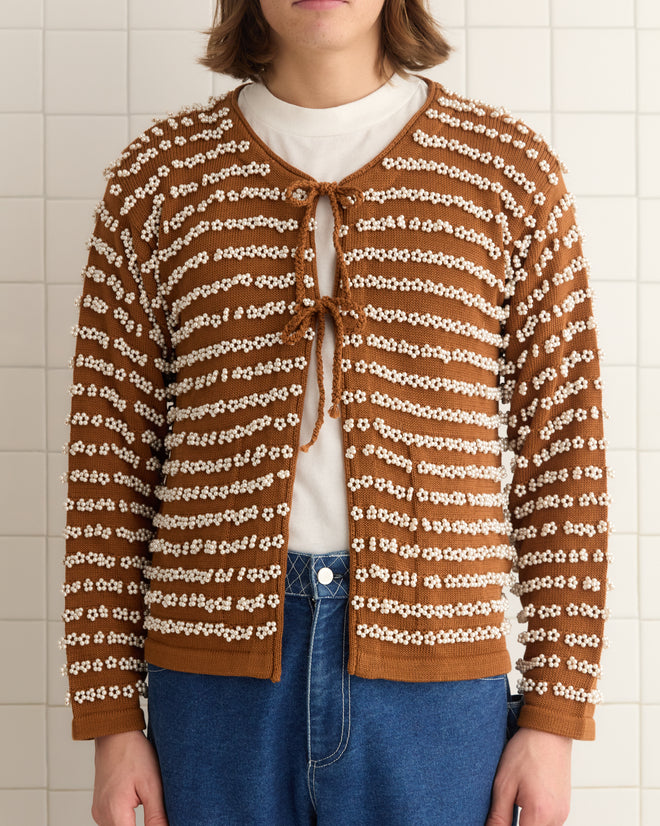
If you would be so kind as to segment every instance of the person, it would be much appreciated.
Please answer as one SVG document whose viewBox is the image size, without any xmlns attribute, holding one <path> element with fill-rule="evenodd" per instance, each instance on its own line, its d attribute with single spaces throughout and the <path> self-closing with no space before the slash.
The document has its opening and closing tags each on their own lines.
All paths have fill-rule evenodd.
<svg viewBox="0 0 660 826">
<path fill-rule="evenodd" d="M 80 303 L 71 392 L 64 621 L 73 739 L 95 739 L 94 821 L 102 826 L 129 826 L 140 803 L 148 826 L 223 824 L 418 824 L 477 826 L 519 826 L 558 826 L 569 816 L 571 742 L 593 738 L 607 589 L 608 491 L 597 327 L 573 196 L 566 189 L 561 161 L 540 134 L 502 109 L 461 95 L 418 73 L 445 60 L 451 50 L 422 0 L 219 0 L 202 64 L 245 81 L 229 92 L 155 120 L 106 170 L 107 189 L 97 207 Z M 521 697 L 509 693 L 505 587 L 522 601 Z M 148 697 L 148 735 L 139 699 Z"/>
</svg>

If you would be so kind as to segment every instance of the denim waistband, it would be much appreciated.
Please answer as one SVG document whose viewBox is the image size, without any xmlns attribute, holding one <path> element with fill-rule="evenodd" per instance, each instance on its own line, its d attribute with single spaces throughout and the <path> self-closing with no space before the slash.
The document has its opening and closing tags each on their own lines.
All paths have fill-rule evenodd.
<svg viewBox="0 0 660 826">
<path fill-rule="evenodd" d="M 348 551 L 343 551 L 319 554 L 294 551 L 288 550 L 287 555 L 287 569 L 285 583 L 285 594 L 296 596 L 306 596 L 314 599 L 327 598 L 347 598 L 349 591 L 349 580 L 350 558 Z M 325 582 L 329 575 L 324 569 L 329 569 L 332 574 L 332 578 L 329 582 Z"/>
</svg>

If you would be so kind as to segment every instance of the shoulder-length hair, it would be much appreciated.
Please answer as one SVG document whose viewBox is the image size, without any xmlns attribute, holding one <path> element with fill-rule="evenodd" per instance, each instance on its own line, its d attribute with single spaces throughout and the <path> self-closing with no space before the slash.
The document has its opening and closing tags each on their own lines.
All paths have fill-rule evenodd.
<svg viewBox="0 0 660 826">
<path fill-rule="evenodd" d="M 275 55 L 275 50 L 270 37 L 270 28 L 262 12 L 259 0 L 217 0 L 211 27 L 202 31 L 208 36 L 206 52 L 197 62 L 215 72 L 226 74 L 241 80 L 259 80 L 268 69 Z M 397 74 L 426 69 L 446 61 L 452 49 L 425 5 L 425 0 L 385 0 L 381 16 L 381 42 L 380 65 L 382 69 L 386 58 Z"/>
</svg>

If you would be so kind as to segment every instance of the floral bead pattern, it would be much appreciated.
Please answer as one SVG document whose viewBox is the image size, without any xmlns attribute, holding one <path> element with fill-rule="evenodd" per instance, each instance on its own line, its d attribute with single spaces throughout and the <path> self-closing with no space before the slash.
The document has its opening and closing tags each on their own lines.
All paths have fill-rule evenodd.
<svg viewBox="0 0 660 826">
<path fill-rule="evenodd" d="M 526 700 L 518 723 L 585 740 L 593 738 L 608 589 L 608 477 L 597 323 L 574 197 L 565 189 L 563 164 L 546 140 L 504 110 L 457 94 L 430 80 L 430 102 L 380 156 L 341 183 L 300 178 L 253 142 L 237 111 L 237 90 L 181 109 L 147 127 L 106 169 L 107 189 L 96 207 L 80 297 L 68 423 L 63 636 L 74 740 L 145 726 L 139 699 L 147 696 L 146 661 L 169 668 L 279 680 L 288 530 L 297 455 L 300 445 L 303 403 L 314 342 L 319 369 L 325 314 L 331 313 L 336 330 L 331 416 L 341 417 L 350 535 L 349 672 L 364 677 L 420 681 L 477 678 L 508 671 L 506 590 L 520 598 L 525 654 L 517 663 Z M 321 195 L 332 202 L 338 294 L 317 294 L 314 205 Z M 321 394 L 315 436 L 322 423 L 325 400 Z"/>
</svg>

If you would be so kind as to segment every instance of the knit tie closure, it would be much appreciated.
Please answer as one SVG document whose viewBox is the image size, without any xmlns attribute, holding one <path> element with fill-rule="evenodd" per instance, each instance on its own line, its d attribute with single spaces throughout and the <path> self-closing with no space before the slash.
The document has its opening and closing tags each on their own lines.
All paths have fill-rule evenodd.
<svg viewBox="0 0 660 826">
<path fill-rule="evenodd" d="M 328 411 L 332 418 L 338 418 L 340 414 L 339 406 L 343 384 L 342 361 L 344 330 L 344 320 L 342 310 L 352 316 L 352 328 L 356 333 L 362 330 L 366 322 L 365 310 L 351 298 L 350 284 L 340 238 L 342 223 L 342 208 L 361 203 L 363 199 L 363 193 L 357 188 L 340 186 L 334 182 L 319 182 L 297 179 L 288 186 L 284 194 L 284 200 L 306 209 L 301 223 L 295 257 L 296 301 L 294 314 L 284 327 L 281 336 L 283 343 L 295 344 L 304 336 L 308 328 L 315 323 L 315 315 L 320 320 L 316 344 L 317 376 L 319 395 L 317 419 L 311 439 L 299 449 L 305 452 L 314 444 L 323 422 L 325 397 L 323 377 L 322 348 L 325 326 L 325 315 L 328 311 L 333 317 L 336 333 L 333 363 L 332 404 Z M 310 224 L 315 214 L 318 198 L 324 195 L 329 198 L 334 219 L 333 242 L 336 253 L 336 265 L 339 270 L 339 289 L 337 295 L 314 298 L 311 304 L 305 304 L 304 267 L 306 250 L 309 246 Z M 301 196 L 300 191 L 305 191 L 307 195 Z"/>
</svg>

